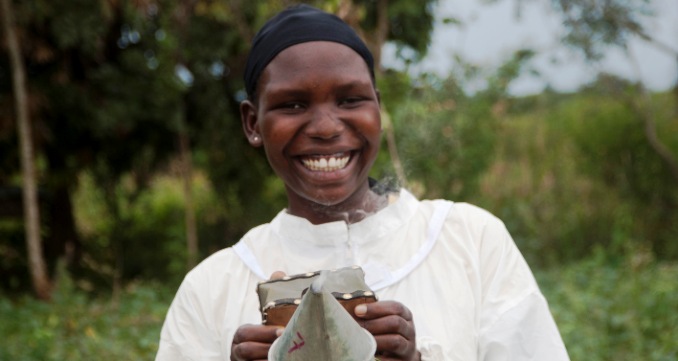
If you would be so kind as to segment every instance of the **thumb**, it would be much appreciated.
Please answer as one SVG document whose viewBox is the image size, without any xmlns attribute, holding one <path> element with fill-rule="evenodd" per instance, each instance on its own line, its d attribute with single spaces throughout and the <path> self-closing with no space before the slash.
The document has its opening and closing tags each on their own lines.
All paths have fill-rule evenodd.
<svg viewBox="0 0 678 361">
<path fill-rule="evenodd" d="M 286 273 L 282 271 L 276 271 L 272 273 L 269 279 L 270 280 L 276 280 L 281 279 L 286 276 Z"/>
</svg>

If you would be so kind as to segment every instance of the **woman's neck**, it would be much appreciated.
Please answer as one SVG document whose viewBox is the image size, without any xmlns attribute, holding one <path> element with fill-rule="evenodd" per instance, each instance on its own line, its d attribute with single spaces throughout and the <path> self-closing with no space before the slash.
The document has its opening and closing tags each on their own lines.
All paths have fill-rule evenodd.
<svg viewBox="0 0 678 361">
<path fill-rule="evenodd" d="M 289 213 L 296 216 L 305 218 L 314 224 L 319 224 L 339 221 L 343 221 L 349 224 L 356 223 L 388 206 L 388 197 L 385 195 L 379 195 L 371 190 L 367 190 L 362 197 L 357 200 L 350 200 L 334 205 L 325 205 L 316 203 L 309 201 L 306 207 L 288 208 Z"/>
</svg>

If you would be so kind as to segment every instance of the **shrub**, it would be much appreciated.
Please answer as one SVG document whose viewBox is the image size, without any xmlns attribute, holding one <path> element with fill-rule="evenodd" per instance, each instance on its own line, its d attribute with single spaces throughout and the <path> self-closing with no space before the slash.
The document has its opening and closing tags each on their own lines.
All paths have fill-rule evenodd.
<svg viewBox="0 0 678 361">
<path fill-rule="evenodd" d="M 563 268 L 537 273 L 537 278 L 546 297 L 572 360 L 668 361 L 678 359 L 678 344 L 675 338 L 678 333 L 678 282 L 678 265 L 655 262 L 649 251 L 638 249 L 621 259 L 608 256 L 603 248 L 598 248 L 590 258 Z"/>
<path fill-rule="evenodd" d="M 0 295 L 0 347 L 0 360 L 28 361 L 33 360 L 47 361 L 112 360 L 152 360 L 157 350 L 160 330 L 172 294 L 155 284 L 148 283 L 142 284 L 132 283 L 126 287 L 117 300 L 105 297 L 92 298 L 81 290 L 76 289 L 68 276 L 62 275 L 58 280 L 52 303 L 46 303 L 27 296 L 14 300 Z"/>
</svg>

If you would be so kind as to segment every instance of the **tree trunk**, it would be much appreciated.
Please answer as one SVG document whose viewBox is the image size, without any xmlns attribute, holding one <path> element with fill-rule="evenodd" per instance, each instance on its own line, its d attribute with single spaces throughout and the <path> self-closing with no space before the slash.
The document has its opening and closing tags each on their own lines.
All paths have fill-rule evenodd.
<svg viewBox="0 0 678 361">
<path fill-rule="evenodd" d="M 401 187 L 407 187 L 408 183 L 403 165 L 400 159 L 396 141 L 394 125 L 391 119 L 390 114 L 384 104 L 381 105 L 382 123 L 382 127 L 385 134 L 387 146 L 393 167 Z M 372 50 L 375 62 L 375 66 L 377 74 L 382 75 L 382 70 L 381 63 L 383 47 L 388 37 L 389 30 L 388 7 L 388 0 L 377 0 L 377 25 L 375 33 L 373 35 L 373 48 Z"/>
<path fill-rule="evenodd" d="M 388 37 L 389 30 L 388 7 L 388 0 L 378 0 L 376 6 L 376 20 L 377 24 L 374 31 L 370 33 L 366 33 L 360 26 L 360 20 L 357 16 L 358 13 L 352 0 L 344 0 L 340 2 L 337 15 L 354 28 L 363 38 L 366 42 L 373 56 L 376 76 L 382 75 L 381 59 L 382 49 Z M 405 173 L 404 168 L 400 159 L 396 142 L 394 126 L 391 120 L 390 115 L 385 105 L 381 103 L 382 128 L 384 133 L 391 162 L 399 182 L 400 186 L 406 187 L 408 182 Z"/>
<path fill-rule="evenodd" d="M 374 36 L 374 45 L 372 50 L 377 72 L 381 74 L 382 68 L 381 69 L 382 49 L 388 37 L 389 30 L 388 7 L 388 0 L 377 0 L 377 27 Z"/>
<path fill-rule="evenodd" d="M 23 179 L 23 198 L 24 218 L 27 248 L 31 276 L 34 290 L 38 298 L 48 300 L 51 295 L 51 285 L 47 273 L 43 253 L 40 232 L 40 222 L 33 151 L 32 132 L 28 112 L 27 95 L 25 75 L 20 49 L 15 30 L 11 0 L 1 0 L 4 29 L 8 45 L 13 76 L 13 88 L 15 99 Z"/>
<path fill-rule="evenodd" d="M 181 170 L 183 182 L 183 189 L 185 205 L 185 217 L 187 248 L 187 267 L 190 271 L 197 264 L 198 258 L 198 241 L 196 221 L 195 211 L 192 194 L 192 166 L 191 153 L 189 139 L 185 126 L 185 122 L 181 121 L 182 125 L 178 136 L 179 140 L 181 164 Z"/>
<path fill-rule="evenodd" d="M 678 117 L 678 77 L 675 81 L 673 89 L 674 103 L 674 117 Z M 678 56 L 677 54 L 675 58 L 676 62 L 676 65 L 678 65 Z"/>
<path fill-rule="evenodd" d="M 192 183 L 193 169 L 187 118 L 190 119 L 187 108 L 188 99 L 183 98 L 183 110 L 179 119 L 178 136 L 181 168 L 185 206 L 185 220 L 187 247 L 187 270 L 193 269 L 198 261 L 198 252 L 199 244 L 197 231 L 195 211 L 192 194 Z M 177 27 L 182 35 L 179 36 L 179 44 L 183 44 L 188 41 L 186 38 L 187 34 L 186 30 L 190 25 L 190 16 L 196 3 L 196 0 L 184 0 L 179 3 L 175 16 Z M 247 32 L 247 28 L 244 24 L 239 22 L 238 29 L 243 36 L 251 36 Z M 183 63 L 183 60 L 179 52 L 175 55 L 177 63 Z M 236 6 L 239 11 L 239 4 L 231 2 L 230 6 Z"/>
<path fill-rule="evenodd" d="M 387 146 L 394 170 L 398 179 L 399 186 L 404 187 L 408 187 L 408 183 L 404 168 L 400 159 L 396 143 L 395 131 L 391 119 L 390 115 L 383 104 L 382 107 L 381 113 L 382 121 L 382 128 L 386 138 Z"/>
<path fill-rule="evenodd" d="M 650 109 L 648 109 L 650 100 L 646 89 L 641 85 L 641 91 L 644 95 L 642 100 L 644 104 L 636 105 L 637 111 L 643 120 L 646 139 L 651 147 L 664 162 L 675 180 L 678 184 L 678 161 L 671 151 L 658 137 L 656 127 L 653 116 Z"/>
</svg>

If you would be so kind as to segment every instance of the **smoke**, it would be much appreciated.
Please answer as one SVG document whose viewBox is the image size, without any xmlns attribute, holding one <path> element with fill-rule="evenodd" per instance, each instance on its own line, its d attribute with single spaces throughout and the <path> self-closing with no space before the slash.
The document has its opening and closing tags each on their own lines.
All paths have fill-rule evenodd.
<svg viewBox="0 0 678 361">
<path fill-rule="evenodd" d="M 388 199 L 387 195 L 391 193 L 397 193 L 400 189 L 400 183 L 395 176 L 387 176 L 377 180 L 369 177 L 369 184 L 371 192 L 363 199 L 363 204 L 355 209 L 350 209 L 338 210 L 338 208 L 327 204 L 318 203 L 314 205 L 314 211 L 323 214 L 332 219 L 342 220 L 347 223 L 351 223 L 369 217 L 385 207 L 388 203 Z"/>
</svg>

